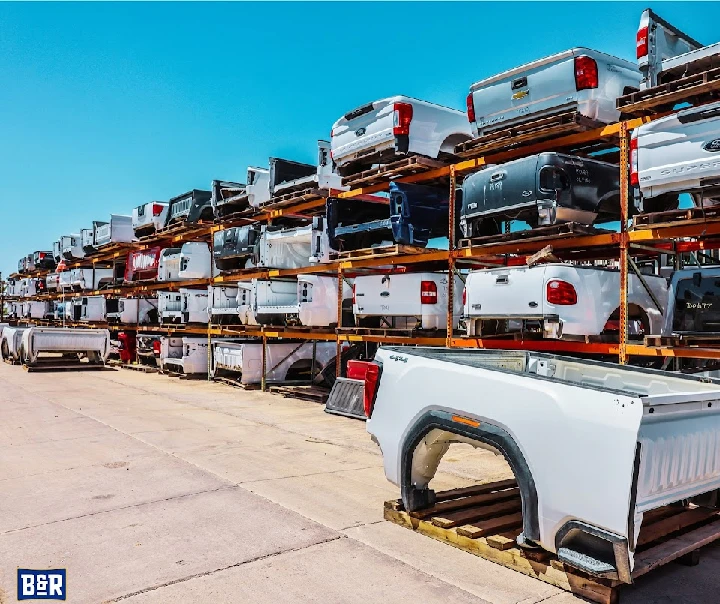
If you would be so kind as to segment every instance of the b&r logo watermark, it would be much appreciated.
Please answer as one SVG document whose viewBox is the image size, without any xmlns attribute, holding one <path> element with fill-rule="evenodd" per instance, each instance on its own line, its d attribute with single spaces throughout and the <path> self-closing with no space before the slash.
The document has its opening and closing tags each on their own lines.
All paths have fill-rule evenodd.
<svg viewBox="0 0 720 604">
<path fill-rule="evenodd" d="M 17 600 L 66 600 L 66 569 L 40 570 L 22 569 L 18 569 L 17 576 Z"/>
</svg>

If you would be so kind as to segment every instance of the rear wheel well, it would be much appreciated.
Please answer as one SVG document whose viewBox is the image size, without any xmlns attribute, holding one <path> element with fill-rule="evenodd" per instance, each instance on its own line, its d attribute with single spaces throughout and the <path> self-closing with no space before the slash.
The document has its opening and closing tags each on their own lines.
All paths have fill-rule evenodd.
<svg viewBox="0 0 720 604">
<path fill-rule="evenodd" d="M 628 320 L 640 320 L 643 331 L 646 335 L 650 333 L 650 322 L 649 317 L 645 309 L 638 305 L 633 303 L 628 303 Z M 606 320 L 606 325 L 608 321 L 619 321 L 620 317 L 620 307 L 617 307 Z M 615 329 L 604 329 L 602 333 L 613 333 Z M 629 335 L 629 338 L 638 338 L 638 335 Z"/>
<path fill-rule="evenodd" d="M 406 510 L 412 511 L 435 504 L 435 494 L 427 486 L 434 475 L 440 461 L 447 450 L 451 442 L 463 442 L 484 448 L 489 448 L 501 454 L 508 463 L 517 481 L 521 497 L 523 532 L 521 536 L 524 541 L 539 541 L 538 498 L 533 476 L 522 452 L 509 433 L 497 426 L 484 422 L 476 426 L 454 421 L 451 414 L 445 411 L 433 410 L 422 416 L 408 432 L 401 451 L 400 474 L 401 495 Z M 414 459 L 420 453 L 420 459 Z"/>
<path fill-rule="evenodd" d="M 439 150 L 438 157 L 448 156 L 446 155 L 455 156 L 455 149 L 457 145 L 471 139 L 471 136 L 461 133 L 454 133 L 445 138 Z"/>
</svg>

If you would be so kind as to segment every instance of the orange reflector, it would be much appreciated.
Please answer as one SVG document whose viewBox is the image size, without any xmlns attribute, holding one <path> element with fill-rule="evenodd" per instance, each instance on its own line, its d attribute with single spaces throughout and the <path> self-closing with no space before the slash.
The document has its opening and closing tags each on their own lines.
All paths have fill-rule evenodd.
<svg viewBox="0 0 720 604">
<path fill-rule="evenodd" d="M 480 422 L 467 418 L 460 416 L 453 415 L 451 419 L 455 422 L 467 425 L 476 428 L 480 426 Z"/>
</svg>

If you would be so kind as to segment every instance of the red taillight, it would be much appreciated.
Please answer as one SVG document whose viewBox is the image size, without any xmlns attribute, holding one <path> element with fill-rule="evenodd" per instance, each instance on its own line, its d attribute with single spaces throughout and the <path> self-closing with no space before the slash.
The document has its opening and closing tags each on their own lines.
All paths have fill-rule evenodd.
<svg viewBox="0 0 720 604">
<path fill-rule="evenodd" d="M 408 103 L 394 103 L 393 134 L 396 135 L 409 135 L 409 130 L 413 115 L 413 106 Z"/>
<path fill-rule="evenodd" d="M 648 26 L 638 29 L 636 40 L 636 55 L 638 59 L 648 56 Z"/>
<path fill-rule="evenodd" d="M 575 78 L 577 91 L 588 89 L 593 89 L 598 87 L 598 69 L 597 62 L 589 56 L 582 55 L 575 57 L 574 61 L 575 67 Z"/>
<path fill-rule="evenodd" d="M 40 254 L 39 252 L 39 259 L 41 260 L 45 258 L 46 254 L 41 252 Z"/>
<path fill-rule="evenodd" d="M 636 187 L 639 183 L 638 164 L 638 141 L 637 137 L 633 137 L 630 142 L 630 184 Z"/>
<path fill-rule="evenodd" d="M 438 296 L 437 291 L 437 284 L 433 281 L 421 281 L 421 304 L 436 304 Z"/>
<path fill-rule="evenodd" d="M 465 289 L 463 289 L 462 298 L 462 302 L 463 306 L 465 306 L 467 301 L 467 293 Z"/>
<path fill-rule="evenodd" d="M 153 204 L 153 216 L 159 216 L 162 214 L 164 206 L 160 204 Z"/>
<path fill-rule="evenodd" d="M 379 385 L 379 381 L 381 370 L 379 365 L 373 362 L 368 364 L 365 375 L 364 392 L 364 411 L 367 418 L 371 417 Z"/>
<path fill-rule="evenodd" d="M 469 122 L 472 123 L 476 121 L 473 94 L 471 91 L 466 98 L 467 114 Z"/>
<path fill-rule="evenodd" d="M 356 287 L 354 283 L 352 286 L 352 302 L 354 306 L 356 303 Z"/>
<path fill-rule="evenodd" d="M 573 305 L 577 303 L 577 293 L 572 284 L 562 280 L 552 280 L 547 283 L 546 294 L 548 303 L 558 305 Z"/>
<path fill-rule="evenodd" d="M 161 352 L 161 341 L 157 340 L 153 341 L 153 349 L 154 353 L 159 355 Z"/>
<path fill-rule="evenodd" d="M 350 379 L 360 380 L 364 381 L 366 376 L 368 366 L 374 363 L 358 360 L 352 359 L 347 361 L 347 377 Z"/>
</svg>

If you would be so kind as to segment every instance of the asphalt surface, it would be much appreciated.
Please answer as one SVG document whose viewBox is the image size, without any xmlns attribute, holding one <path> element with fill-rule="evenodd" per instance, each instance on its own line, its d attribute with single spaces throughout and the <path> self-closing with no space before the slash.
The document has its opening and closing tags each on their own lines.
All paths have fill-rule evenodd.
<svg viewBox="0 0 720 604">
<path fill-rule="evenodd" d="M 321 405 L 199 381 L 187 381 L 124 370 L 87 373 L 26 373 L 22 368 L 0 364 L 0 604 L 16 602 L 16 568 L 67 568 L 68 602 L 187 603 L 211 602 L 436 603 L 555 604 L 582 600 L 561 590 L 394 525 L 382 519 L 382 502 L 400 494 L 384 477 L 379 449 L 370 440 L 361 421 L 324 414 Z M 720 601 L 720 547 L 709 546 L 698 566 L 688 567 L 673 564 L 624 590 L 623 603 L 704 603 Z M 443 489 L 507 477 L 510 471 L 501 458 L 463 445 L 452 445 L 432 486 Z"/>
</svg>

